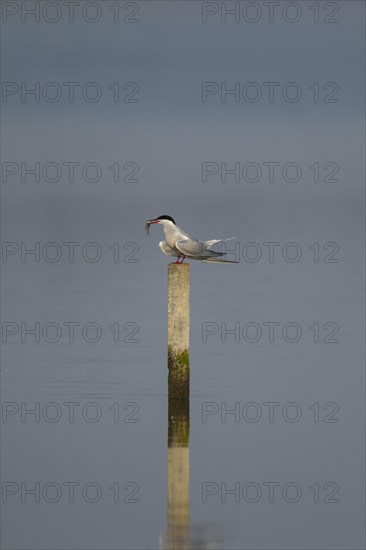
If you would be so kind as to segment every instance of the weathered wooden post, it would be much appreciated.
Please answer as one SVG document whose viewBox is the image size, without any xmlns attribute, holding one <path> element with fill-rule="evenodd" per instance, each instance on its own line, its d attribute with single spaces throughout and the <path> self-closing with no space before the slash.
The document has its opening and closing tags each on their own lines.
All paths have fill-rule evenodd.
<svg viewBox="0 0 366 550">
<path fill-rule="evenodd" d="M 190 292 L 190 264 L 183 264 L 171 263 L 168 267 L 168 367 L 169 371 L 168 380 L 168 389 L 170 398 L 189 398 L 189 383 L 190 379 L 189 356 L 190 302 L 189 304 Z"/>
</svg>

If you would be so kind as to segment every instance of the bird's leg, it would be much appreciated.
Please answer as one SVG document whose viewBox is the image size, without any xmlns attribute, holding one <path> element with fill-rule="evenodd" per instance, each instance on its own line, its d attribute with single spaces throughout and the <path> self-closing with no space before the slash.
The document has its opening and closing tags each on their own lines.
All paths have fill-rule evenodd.
<svg viewBox="0 0 366 550">
<path fill-rule="evenodd" d="M 183 257 L 180 263 L 182 264 L 185 258 L 185 255 L 183 255 Z"/>
<path fill-rule="evenodd" d="M 176 262 L 174 263 L 179 264 L 180 263 L 179 260 L 181 255 L 179 253 L 179 255 Z"/>
</svg>

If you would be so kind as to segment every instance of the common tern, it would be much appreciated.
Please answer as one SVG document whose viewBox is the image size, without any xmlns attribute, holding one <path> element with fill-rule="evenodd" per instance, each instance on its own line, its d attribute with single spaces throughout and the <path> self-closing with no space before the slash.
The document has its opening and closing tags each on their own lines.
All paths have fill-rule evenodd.
<svg viewBox="0 0 366 550">
<path fill-rule="evenodd" d="M 235 239 L 237 237 L 233 237 L 226 239 L 214 239 L 202 242 L 192 237 L 179 227 L 176 224 L 175 220 L 170 216 L 164 215 L 148 220 L 145 224 L 145 229 L 148 236 L 151 224 L 161 224 L 163 228 L 165 239 L 158 244 L 164 255 L 177 257 L 177 264 L 183 263 L 184 259 L 186 258 L 208 262 L 223 263 L 238 263 L 238 262 L 221 259 L 218 259 L 227 253 L 225 252 L 217 252 L 210 249 L 216 244 Z"/>
</svg>

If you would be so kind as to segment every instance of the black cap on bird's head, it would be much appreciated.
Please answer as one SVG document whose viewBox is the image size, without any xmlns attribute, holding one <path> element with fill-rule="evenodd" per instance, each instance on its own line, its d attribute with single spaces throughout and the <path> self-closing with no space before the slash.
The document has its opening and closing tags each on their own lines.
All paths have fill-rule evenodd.
<svg viewBox="0 0 366 550">
<path fill-rule="evenodd" d="M 147 222 L 147 223 L 152 224 L 157 224 L 161 222 L 162 221 L 166 220 L 171 222 L 175 225 L 176 225 L 175 220 L 170 216 L 166 215 L 162 215 L 160 216 L 152 219 Z"/>
<path fill-rule="evenodd" d="M 167 215 L 162 215 L 155 219 L 160 220 L 168 220 L 175 224 L 176 226 L 176 222 L 175 221 L 171 216 Z"/>
</svg>

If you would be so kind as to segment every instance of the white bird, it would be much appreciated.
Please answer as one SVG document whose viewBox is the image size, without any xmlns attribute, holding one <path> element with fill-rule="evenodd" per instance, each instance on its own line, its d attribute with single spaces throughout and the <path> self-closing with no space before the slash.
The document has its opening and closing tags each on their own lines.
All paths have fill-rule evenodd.
<svg viewBox="0 0 366 550">
<path fill-rule="evenodd" d="M 155 224 L 161 224 L 164 230 L 165 240 L 159 243 L 159 247 L 165 255 L 177 257 L 176 263 L 183 263 L 185 258 L 218 263 L 238 263 L 238 262 L 221 259 L 218 258 L 222 256 L 227 252 L 218 252 L 211 250 L 211 247 L 219 243 L 237 238 L 233 237 L 226 239 L 214 239 L 202 242 L 192 237 L 176 225 L 175 221 L 171 216 L 163 215 L 156 218 L 148 220 L 145 224 L 145 229 L 148 236 L 149 234 L 150 225 Z"/>
</svg>

